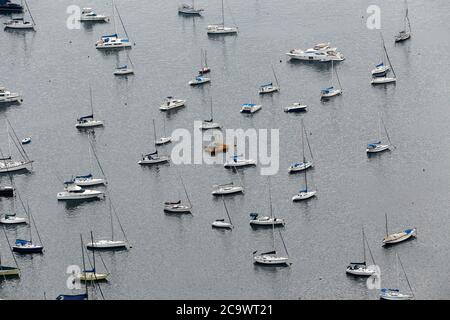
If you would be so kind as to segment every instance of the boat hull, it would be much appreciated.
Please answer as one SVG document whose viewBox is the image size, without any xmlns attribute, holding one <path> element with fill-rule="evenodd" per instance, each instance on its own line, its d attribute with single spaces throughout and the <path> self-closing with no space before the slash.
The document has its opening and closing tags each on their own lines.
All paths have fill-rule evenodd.
<svg viewBox="0 0 450 320">
<path fill-rule="evenodd" d="M 14 162 L 14 164 L 8 164 L 4 165 L 3 163 L 0 163 L 0 173 L 5 173 L 19 171 L 25 170 L 29 170 L 29 166 L 34 162 L 32 161 L 28 161 L 26 162 Z"/>
<path fill-rule="evenodd" d="M 300 163 L 299 165 L 292 165 L 288 168 L 288 172 L 290 173 L 299 172 L 306 170 L 311 167 L 313 166 L 312 162 L 308 162 L 304 163 Z"/>
<path fill-rule="evenodd" d="M 79 129 L 90 128 L 99 127 L 104 125 L 103 121 L 97 120 L 93 120 L 95 121 L 90 121 L 83 123 L 78 123 L 74 126 Z"/>
<path fill-rule="evenodd" d="M 227 187 L 219 188 L 213 191 L 212 190 L 212 195 L 218 196 L 221 195 L 227 195 L 232 194 L 239 193 L 243 192 L 243 187 L 239 186 L 236 186 L 232 187 Z"/>
<path fill-rule="evenodd" d="M 106 184 L 106 180 L 101 178 L 94 178 L 92 179 L 86 179 L 80 180 L 82 179 L 76 179 L 74 180 L 74 184 L 81 187 L 88 186 L 104 185 Z"/>
<path fill-rule="evenodd" d="M 292 201 L 301 201 L 309 199 L 315 196 L 316 195 L 316 191 L 310 191 L 308 192 L 302 192 L 292 197 Z"/>
<path fill-rule="evenodd" d="M 42 253 L 43 251 L 43 246 L 36 245 L 26 246 L 19 246 L 13 245 L 12 248 L 14 252 L 25 254 Z"/>
<path fill-rule="evenodd" d="M 93 190 L 89 190 L 89 191 L 85 190 L 85 192 L 81 193 L 76 193 L 64 191 L 57 194 L 57 200 L 62 201 L 78 200 L 95 199 L 95 198 L 102 199 L 104 198 L 104 193 L 100 191 Z"/>
<path fill-rule="evenodd" d="M 125 241 L 115 240 L 100 240 L 98 241 L 90 242 L 86 244 L 87 249 L 94 250 L 122 249 L 127 247 L 127 243 Z"/>
<path fill-rule="evenodd" d="M 224 221 L 215 221 L 212 223 L 212 227 L 217 228 L 227 229 L 231 229 L 233 228 L 232 224 L 229 223 Z"/>
<path fill-rule="evenodd" d="M 190 206 L 186 206 L 180 205 L 182 206 L 165 206 L 164 208 L 164 212 L 173 213 L 187 213 L 185 214 L 191 213 L 192 208 Z"/>
<path fill-rule="evenodd" d="M 408 229 L 401 232 L 389 235 L 384 238 L 382 242 L 384 246 L 396 244 L 407 240 L 411 238 L 416 236 L 417 233 L 415 228 L 411 229 Z"/>
<path fill-rule="evenodd" d="M 371 80 L 371 84 L 374 85 L 385 84 L 390 83 L 394 83 L 396 82 L 396 78 L 390 77 L 376 77 Z"/>
<path fill-rule="evenodd" d="M 106 281 L 107 279 L 108 274 L 100 273 L 86 272 L 88 273 L 82 273 L 79 278 L 82 281 Z"/>
<path fill-rule="evenodd" d="M 289 259 L 288 257 L 281 257 L 269 255 L 257 255 L 259 256 L 254 256 L 254 263 L 264 265 L 276 266 L 279 265 L 288 265 Z"/>
<path fill-rule="evenodd" d="M 366 151 L 368 154 L 377 153 L 389 150 L 390 145 L 380 145 L 375 148 L 369 149 L 371 148 L 367 148 Z"/>
<path fill-rule="evenodd" d="M 11 217 L 7 218 L 4 217 L 0 218 L 0 224 L 10 225 L 19 224 L 25 224 L 27 223 L 27 219 L 25 218 L 15 217 Z"/>
<path fill-rule="evenodd" d="M 242 161 L 237 160 L 239 161 L 234 162 L 236 161 L 226 162 L 224 165 L 225 168 L 240 167 L 250 166 L 254 166 L 256 165 L 256 161 L 252 160 L 240 160 Z"/>
<path fill-rule="evenodd" d="M 9 276 L 13 277 L 16 276 L 20 276 L 20 271 L 19 269 L 15 267 L 11 267 L 5 266 L 0 265 L 0 277 L 5 277 Z"/>
<path fill-rule="evenodd" d="M 141 165 L 154 165 L 158 164 L 165 163 L 169 162 L 169 157 L 163 156 L 162 156 L 157 159 L 144 159 L 139 161 L 138 164 Z"/>
<path fill-rule="evenodd" d="M 342 90 L 338 89 L 336 90 L 334 90 L 328 93 L 322 93 L 321 95 L 321 99 L 325 99 L 330 98 L 341 95 L 342 94 Z"/>
</svg>

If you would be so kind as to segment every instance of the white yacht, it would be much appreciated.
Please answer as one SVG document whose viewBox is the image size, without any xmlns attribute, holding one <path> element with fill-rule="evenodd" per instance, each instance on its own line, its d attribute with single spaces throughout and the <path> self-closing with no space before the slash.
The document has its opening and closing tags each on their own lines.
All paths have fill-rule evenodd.
<svg viewBox="0 0 450 320">
<path fill-rule="evenodd" d="M 15 213 L 11 213 L 13 214 L 6 214 L 1 218 L 0 219 L 0 224 L 10 225 L 19 224 L 23 224 L 27 223 L 27 219 L 22 217 L 17 217 Z"/>
<path fill-rule="evenodd" d="M 10 29 L 15 30 L 34 30 L 35 25 L 34 22 L 25 21 L 24 18 L 20 17 L 21 18 L 14 18 L 4 23 L 4 29 L 6 30 Z"/>
<path fill-rule="evenodd" d="M 110 18 L 109 17 L 104 15 L 98 14 L 91 8 L 82 8 L 81 15 L 79 21 L 84 22 L 108 22 Z"/>
<path fill-rule="evenodd" d="M 167 96 L 162 104 L 161 104 L 159 109 L 163 111 L 167 111 L 173 109 L 185 106 L 186 100 L 178 99 L 173 98 L 175 97 L 169 96 L 168 97 Z"/>
<path fill-rule="evenodd" d="M 57 199 L 60 200 L 74 200 L 91 199 L 96 198 L 103 199 L 104 195 L 104 192 L 96 190 L 91 190 L 82 188 L 78 186 L 72 181 L 66 181 L 64 191 L 62 192 L 57 193 Z"/>
<path fill-rule="evenodd" d="M 345 58 L 343 54 L 337 51 L 337 48 L 331 48 L 329 43 L 321 43 L 316 45 L 312 48 L 306 50 L 298 49 L 293 49 L 289 51 L 286 55 L 295 60 L 317 61 L 321 62 L 338 61 L 343 61 Z"/>
<path fill-rule="evenodd" d="M 77 123 L 76 123 L 75 127 L 80 129 L 85 128 L 90 128 L 102 126 L 104 125 L 103 121 L 99 120 L 95 120 L 93 114 L 85 116 L 84 116 L 77 119 Z"/>
<path fill-rule="evenodd" d="M 238 32 L 238 27 L 232 26 L 234 27 L 229 26 L 225 26 L 224 11 L 224 7 L 223 0 L 222 1 L 221 11 L 222 15 L 222 23 L 220 24 L 208 25 L 207 28 L 207 34 L 210 35 L 218 35 L 237 34 Z"/>
<path fill-rule="evenodd" d="M 219 195 L 225 195 L 243 192 L 244 190 L 244 188 L 242 186 L 236 185 L 235 186 L 233 182 L 230 183 L 217 185 L 212 186 L 214 187 L 214 190 L 212 191 L 212 195 L 218 196 Z"/>
<path fill-rule="evenodd" d="M 252 166 L 256 165 L 256 161 L 251 159 L 239 159 L 237 155 L 233 155 L 231 159 L 231 161 L 227 161 L 224 165 L 225 168 L 241 167 L 248 166 Z"/>
<path fill-rule="evenodd" d="M 256 112 L 260 110 L 262 107 L 262 105 L 255 104 L 251 103 L 244 103 L 246 104 L 242 104 L 241 107 L 240 112 L 243 113 L 251 114 Z"/>
<path fill-rule="evenodd" d="M 13 93 L 9 91 L 7 91 L 5 87 L 0 86 L 0 103 L 8 103 L 19 102 L 19 103 L 23 101 L 22 97 L 17 93 Z"/>
</svg>

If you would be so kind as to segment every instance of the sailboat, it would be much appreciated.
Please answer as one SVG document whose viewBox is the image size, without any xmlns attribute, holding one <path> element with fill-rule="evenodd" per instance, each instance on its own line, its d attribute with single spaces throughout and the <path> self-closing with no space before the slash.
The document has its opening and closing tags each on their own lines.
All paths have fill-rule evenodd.
<svg viewBox="0 0 450 320">
<path fill-rule="evenodd" d="M 213 107 L 212 98 L 211 96 L 210 113 L 210 119 L 208 120 L 203 120 L 201 125 L 201 129 L 204 130 L 212 129 L 221 128 L 221 126 L 219 123 L 215 123 L 213 120 Z"/>
<path fill-rule="evenodd" d="M 346 273 L 357 276 L 370 276 L 374 274 L 375 274 L 376 270 L 367 266 L 366 263 L 366 242 L 374 265 L 375 265 L 375 262 L 373 258 L 372 253 L 370 250 L 370 248 L 364 233 L 364 228 L 362 229 L 363 249 L 363 255 L 364 259 L 363 262 L 351 262 L 348 267 L 347 265 Z"/>
<path fill-rule="evenodd" d="M 295 102 L 290 105 L 286 107 L 284 107 L 284 112 L 290 113 L 297 112 L 304 112 L 308 110 L 306 110 L 308 106 L 309 105 L 303 104 L 300 102 Z"/>
<path fill-rule="evenodd" d="M 116 76 L 121 76 L 130 75 L 134 74 L 134 66 L 128 53 L 128 52 L 126 53 L 127 57 L 127 61 L 131 66 L 131 67 L 127 64 L 122 65 L 118 65 L 113 73 Z"/>
<path fill-rule="evenodd" d="M 169 97 L 166 97 L 161 105 L 160 105 L 159 109 L 162 111 L 168 111 L 177 108 L 185 106 L 186 100 L 181 99 L 177 99 L 171 96 L 167 96 Z"/>
<path fill-rule="evenodd" d="M 239 156 L 235 154 L 234 154 L 229 161 L 225 162 L 224 167 L 227 168 L 239 167 L 250 166 L 254 166 L 256 165 L 256 161 L 252 159 L 239 158 Z"/>
<path fill-rule="evenodd" d="M 195 7 L 194 0 L 192 0 L 192 4 L 191 5 L 185 4 L 180 5 L 178 8 L 178 13 L 186 15 L 201 15 L 201 12 L 205 10 L 204 9 Z"/>
<path fill-rule="evenodd" d="M 321 89 L 321 99 L 326 99 L 337 96 L 342 94 L 343 90 L 341 85 L 337 71 L 338 70 L 334 68 L 334 63 L 332 59 L 331 76 L 331 86 L 323 89 Z M 339 89 L 335 88 L 333 85 L 333 73 L 335 73 L 339 85 Z"/>
<path fill-rule="evenodd" d="M 32 22 L 26 21 L 25 22 L 24 16 L 16 18 L 14 18 L 4 23 L 5 27 L 3 28 L 6 30 L 10 29 L 15 30 L 35 30 L 34 28 L 36 24 L 29 8 L 28 4 L 26 0 L 24 0 L 25 5 L 28 12 L 30 16 Z"/>
<path fill-rule="evenodd" d="M 27 219 L 23 217 L 18 217 L 16 211 L 16 195 L 18 195 L 21 202 L 23 206 L 23 204 L 22 200 L 21 200 L 17 190 L 15 187 L 13 187 L 13 197 L 12 201 L 11 212 L 7 213 L 4 214 L 0 219 L 0 224 L 9 225 L 25 224 L 27 223 Z M 14 184 L 11 176 L 10 175 L 11 182 L 13 186 L 14 186 Z M 26 213 L 26 208 L 25 210 L 24 210 Z"/>
<path fill-rule="evenodd" d="M 27 212 L 29 224 L 28 222 L 29 238 L 29 240 L 20 239 L 16 239 L 15 243 L 12 247 L 13 251 L 16 252 L 24 254 L 38 253 L 42 253 L 44 248 L 34 219 L 29 208 L 29 206 Z M 36 231 L 39 240 L 39 244 L 37 244 L 33 243 L 32 234 L 32 221 Z"/>
<path fill-rule="evenodd" d="M 109 196 L 109 211 L 110 215 L 111 235 L 111 239 L 102 239 L 90 242 L 86 244 L 87 249 L 96 250 L 106 250 L 123 249 L 127 249 L 127 240 L 115 240 L 114 237 L 114 232 L 113 211 L 117 219 L 121 230 L 123 234 L 125 239 L 126 239 L 126 236 L 116 212 L 115 211 L 112 204 L 111 198 Z"/>
<path fill-rule="evenodd" d="M 398 264 L 400 263 L 403 272 L 407 281 L 411 294 L 405 294 L 399 291 L 401 290 L 397 288 L 384 288 L 380 289 L 379 298 L 385 300 L 410 300 L 414 299 L 413 291 L 405 270 L 398 254 L 397 252 L 396 255 L 396 268 L 397 272 L 398 280 L 400 280 L 400 274 L 398 271 Z"/>
<path fill-rule="evenodd" d="M 216 228 L 220 228 L 231 229 L 234 227 L 232 223 L 231 218 L 230 216 L 224 200 L 224 198 L 222 195 L 222 200 L 226 213 L 228 217 L 229 222 L 226 222 L 225 219 L 217 219 L 213 222 L 212 223 L 212 227 Z"/>
<path fill-rule="evenodd" d="M 72 178 L 73 183 L 78 186 L 83 187 L 89 186 L 106 185 L 107 183 L 103 169 L 97 156 L 93 147 L 92 143 L 90 141 L 89 155 L 90 165 L 91 163 L 91 168 L 90 173 L 89 173 L 85 175 L 78 175 Z M 100 170 L 103 175 L 103 177 L 94 177 L 92 168 L 92 153 L 93 153 L 96 160 L 98 166 Z"/>
<path fill-rule="evenodd" d="M 267 84 L 261 85 L 259 89 L 259 94 L 264 94 L 276 92 L 280 90 L 280 88 L 278 82 L 273 66 L 271 66 L 274 77 L 277 85 L 275 87 L 272 82 Z"/>
<path fill-rule="evenodd" d="M 131 44 L 126 30 L 122 20 L 119 12 L 115 4 L 114 0 L 112 1 L 113 11 L 113 15 L 115 34 L 102 36 L 100 40 L 97 41 L 95 45 L 96 49 L 106 50 L 112 50 L 126 48 L 131 48 Z M 119 38 L 117 31 L 117 26 L 115 16 L 115 12 L 116 12 L 124 30 L 126 38 Z"/>
<path fill-rule="evenodd" d="M 383 246 L 385 246 L 399 243 L 405 241 L 409 239 L 417 236 L 417 230 L 415 227 L 407 229 L 404 230 L 396 233 L 389 234 L 388 227 L 388 219 L 387 214 L 385 214 L 386 226 L 386 234 L 382 242 Z"/>
<path fill-rule="evenodd" d="M 138 162 L 138 164 L 143 165 L 150 165 L 164 163 L 169 162 L 169 156 L 163 155 L 159 155 L 158 151 L 156 148 L 157 146 L 156 141 L 157 143 L 156 134 L 155 123 L 153 119 L 154 135 L 154 145 L 156 150 L 154 152 L 144 155 L 142 155 L 142 159 Z"/>
<path fill-rule="evenodd" d="M 368 144 L 366 149 L 366 153 L 369 154 L 378 153 L 383 151 L 390 150 L 391 142 L 388 133 L 381 116 L 380 115 L 379 126 L 379 139 Z M 389 144 L 383 144 L 381 140 L 382 130 L 382 126 L 383 126 L 386 136 L 388 140 Z"/>
<path fill-rule="evenodd" d="M 374 76 L 371 81 L 372 86 L 373 85 L 382 84 L 392 83 L 396 82 L 396 76 L 393 67 L 386 49 L 383 37 L 381 35 L 382 41 L 382 45 L 383 49 L 386 59 L 388 62 L 388 66 L 384 66 L 384 63 L 380 64 L 373 70 L 372 71 L 372 75 L 374 75 Z M 390 69 L 393 73 L 393 77 L 388 77 L 387 74 Z M 375 75 L 374 74 L 375 71 Z"/>
<path fill-rule="evenodd" d="M 408 13 L 408 5 L 406 0 L 405 0 L 406 10 L 404 20 L 404 25 L 403 30 L 400 31 L 395 37 L 395 42 L 401 42 L 411 38 L 411 27 L 409 18 Z"/>
<path fill-rule="evenodd" d="M 305 156 L 304 139 L 305 135 L 306 137 L 307 144 L 311 155 L 311 160 L 312 158 L 312 154 L 310 145 L 308 139 L 307 133 L 302 118 L 301 122 L 302 132 L 302 162 L 295 162 L 290 165 L 287 172 L 292 173 L 302 171 L 307 169 L 313 166 L 313 164 L 312 160 L 311 161 L 307 161 Z"/>
<path fill-rule="evenodd" d="M 166 201 L 164 204 L 164 210 L 165 212 L 174 213 L 191 213 L 192 207 L 192 205 L 187 192 L 186 188 L 182 179 L 180 175 L 179 178 L 182 184 L 188 204 L 186 205 L 181 204 L 181 200 L 175 201 L 177 202 Z"/>
<path fill-rule="evenodd" d="M 56 300 L 87 300 L 89 299 L 88 290 L 88 284 L 89 283 L 85 282 L 85 293 L 81 294 L 61 294 L 56 297 Z M 83 239 L 81 233 L 80 235 L 81 246 L 82 258 L 83 270 L 85 270 L 86 269 L 84 253 L 83 246 Z"/>
<path fill-rule="evenodd" d="M 221 195 L 227 195 L 231 194 L 240 193 L 240 192 L 244 193 L 244 189 L 242 181 L 240 177 L 239 173 L 235 167 L 233 167 L 233 169 L 238 176 L 240 183 L 240 185 L 236 185 L 232 182 L 224 184 L 214 185 L 214 190 L 212 191 L 212 195 L 216 196 Z"/>
<path fill-rule="evenodd" d="M 9 154 L 6 158 L 3 154 L 2 150 L 0 148 L 0 173 L 10 173 L 23 170 L 31 170 L 31 166 L 34 161 L 29 159 L 28 155 L 23 147 L 20 143 L 18 138 L 11 124 L 7 118 L 6 120 L 7 134 L 9 149 Z M 11 154 L 10 149 L 11 140 L 18 151 L 22 157 L 22 160 L 13 160 Z M 9 127 L 14 135 L 12 136 L 9 131 Z"/>
<path fill-rule="evenodd" d="M 250 221 L 250 225 L 253 226 L 284 226 L 284 219 L 280 218 L 273 217 L 273 210 L 271 193 L 270 180 L 268 177 L 269 193 L 269 198 L 270 216 L 261 216 L 260 217 L 258 213 L 250 213 L 251 220 Z"/>
<path fill-rule="evenodd" d="M 109 273 L 99 273 L 96 271 L 95 250 L 92 250 L 93 260 L 92 269 L 83 269 L 83 270 L 80 275 L 80 280 L 83 281 L 92 281 L 90 282 L 99 281 L 103 281 L 107 280 Z M 91 243 L 93 243 L 93 234 L 91 230 Z M 83 243 L 82 245 L 82 253 L 84 259 L 84 254 Z"/>
<path fill-rule="evenodd" d="M 207 51 L 202 49 L 201 50 L 201 61 L 199 73 L 200 74 L 202 75 L 210 72 L 212 70 L 208 67 L 207 60 Z"/>
<path fill-rule="evenodd" d="M 153 123 L 155 138 L 155 145 L 163 145 L 172 142 L 172 137 L 168 136 L 166 136 L 165 123 L 165 118 L 163 118 L 163 128 L 164 136 L 159 138 L 160 139 L 156 139 L 156 132 L 155 125 L 155 121 L 153 118 Z"/>
<path fill-rule="evenodd" d="M 3 226 L 3 232 L 7 241 L 9 250 L 10 250 L 12 256 L 15 263 L 15 266 L 11 266 L 3 265 L 1 256 L 1 252 L 0 255 L 0 277 L 19 277 L 20 275 L 20 270 L 18 266 L 17 261 L 12 251 L 6 232 L 5 228 Z"/>
<path fill-rule="evenodd" d="M 300 189 L 298 193 L 292 197 L 292 201 L 299 201 L 306 200 L 315 196 L 317 192 L 316 190 L 308 190 L 307 174 L 307 170 L 303 170 L 305 185 L 304 189 Z"/>
<path fill-rule="evenodd" d="M 200 74 L 199 73 L 194 79 L 189 81 L 188 84 L 191 86 L 196 86 L 201 85 L 207 83 L 211 81 L 211 79 Z"/>
<path fill-rule="evenodd" d="M 207 34 L 210 35 L 220 35 L 233 34 L 237 34 L 238 32 L 238 28 L 236 27 L 227 27 L 225 26 L 224 5 L 224 1 L 222 0 L 221 12 L 222 14 L 222 22 L 221 24 L 209 25 L 207 27 Z"/>
<path fill-rule="evenodd" d="M 271 251 L 258 254 L 258 250 L 253 252 L 253 257 L 254 263 L 258 264 L 274 266 L 281 265 L 288 265 L 289 263 L 289 256 L 284 240 L 280 231 L 279 232 L 280 237 L 283 243 L 284 248 L 286 253 L 286 256 L 280 255 L 277 254 L 275 247 L 275 231 L 274 233 L 275 226 L 273 223 L 272 226 L 273 249 L 272 251 Z"/>
<path fill-rule="evenodd" d="M 90 95 L 90 100 L 91 114 L 89 115 L 83 116 L 78 118 L 75 127 L 79 129 L 91 128 L 96 127 L 102 126 L 104 125 L 103 121 L 94 119 L 93 99 L 92 92 L 92 88 L 90 85 L 89 89 Z"/>
<path fill-rule="evenodd" d="M 375 77 L 385 77 L 390 70 L 390 66 L 385 64 L 385 56 L 386 56 L 383 45 L 384 45 L 384 41 L 381 33 L 380 33 L 382 48 L 382 57 L 381 62 L 377 65 L 375 67 L 371 72 L 372 76 Z"/>
</svg>

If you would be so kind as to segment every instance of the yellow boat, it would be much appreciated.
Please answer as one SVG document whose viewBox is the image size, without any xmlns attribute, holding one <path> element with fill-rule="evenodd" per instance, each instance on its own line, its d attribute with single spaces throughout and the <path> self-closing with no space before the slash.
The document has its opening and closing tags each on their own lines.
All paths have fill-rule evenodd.
<svg viewBox="0 0 450 320">
<path fill-rule="evenodd" d="M 20 270 L 16 267 L 12 267 L 4 266 L 0 265 L 0 277 L 7 276 L 20 276 Z"/>
<path fill-rule="evenodd" d="M 80 280 L 83 281 L 106 281 L 107 279 L 108 274 L 102 273 L 98 273 L 90 271 L 86 272 L 83 272 L 80 276 Z"/>
</svg>

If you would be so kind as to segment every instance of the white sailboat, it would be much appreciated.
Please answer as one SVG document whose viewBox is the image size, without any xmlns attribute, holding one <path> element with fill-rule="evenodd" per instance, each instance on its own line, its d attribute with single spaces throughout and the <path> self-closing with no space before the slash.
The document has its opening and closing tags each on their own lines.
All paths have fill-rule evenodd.
<svg viewBox="0 0 450 320">
<path fill-rule="evenodd" d="M 339 78 L 337 71 L 338 70 L 334 68 L 334 64 L 332 60 L 331 75 L 331 86 L 326 88 L 321 89 L 321 99 L 328 99 L 342 94 L 344 92 L 343 91 Z M 333 85 L 333 73 L 335 73 L 339 86 L 339 88 L 335 88 Z"/>
<path fill-rule="evenodd" d="M 118 65 L 113 73 L 116 76 L 123 76 L 130 75 L 134 74 L 134 66 L 128 53 L 129 52 L 126 52 L 127 60 L 127 64 L 122 65 Z M 129 66 L 128 64 L 129 62 Z"/>
<path fill-rule="evenodd" d="M 239 158 L 238 155 L 234 154 L 229 161 L 225 162 L 224 167 L 227 168 L 239 167 L 250 166 L 255 166 L 256 164 L 256 160 L 251 159 Z"/>
<path fill-rule="evenodd" d="M 183 187 L 188 204 L 186 205 L 182 204 L 180 199 L 179 201 L 174 202 L 170 201 L 166 201 L 164 204 L 164 211 L 170 213 L 191 213 L 192 209 L 192 205 L 185 186 L 181 176 L 179 176 L 179 178 Z"/>
<path fill-rule="evenodd" d="M 382 119 L 381 115 L 380 114 L 379 123 L 379 137 L 377 141 L 374 141 L 367 144 L 366 152 L 368 155 L 385 151 L 390 150 L 390 148 L 392 144 L 385 125 Z M 382 143 L 382 136 L 381 138 L 382 132 L 382 126 L 383 126 L 387 139 L 389 143 L 388 144 Z"/>
<path fill-rule="evenodd" d="M 366 264 L 366 242 L 373 262 L 373 265 L 375 265 L 375 262 L 364 232 L 364 228 L 362 229 L 363 249 L 363 254 L 364 260 L 361 262 L 352 262 L 348 265 L 346 269 L 346 273 L 349 274 L 357 276 L 370 276 L 375 274 L 376 272 L 377 271 Z"/>
<path fill-rule="evenodd" d="M 15 187 L 13 181 L 12 176 L 10 176 L 12 187 L 13 185 L 13 193 L 14 193 L 11 205 L 11 212 L 5 213 L 0 219 L 0 224 L 7 225 L 27 224 L 27 219 L 23 217 L 19 217 L 17 216 L 16 207 L 16 198 L 19 197 L 19 199 L 25 212 L 27 212 L 27 211 L 21 199 L 17 189 Z"/>
<path fill-rule="evenodd" d="M 382 41 L 382 45 L 385 56 L 388 62 L 388 66 L 384 66 L 384 63 L 382 66 L 378 67 L 374 70 L 372 70 L 372 73 L 378 69 L 380 71 L 379 75 L 381 76 L 376 76 L 372 78 L 371 83 L 373 85 L 381 84 L 394 83 L 396 82 L 396 75 L 386 49 L 383 37 L 381 35 Z M 387 74 L 389 70 L 391 70 L 393 75 L 392 77 L 387 76 Z M 383 74 L 382 70 L 386 70 L 387 71 Z"/>
<path fill-rule="evenodd" d="M 172 137 L 168 136 L 166 136 L 165 119 L 164 117 L 163 120 L 163 130 L 164 136 L 157 139 L 156 138 L 156 134 L 155 121 L 153 118 L 153 124 L 155 136 L 155 145 L 162 145 L 173 142 L 172 141 Z"/>
<path fill-rule="evenodd" d="M 90 269 L 83 269 L 79 276 L 80 281 L 90 282 L 105 281 L 109 275 L 109 273 L 101 273 L 97 272 L 96 268 L 95 251 L 97 250 L 92 250 L 93 259 L 93 263 L 91 264 L 92 268 Z M 91 243 L 95 242 L 94 241 L 93 234 L 91 230 Z M 82 243 L 82 249 L 83 261 L 84 259 L 84 254 L 83 241 Z M 89 256 L 88 259 L 90 263 L 91 261 L 89 260 Z"/>
<path fill-rule="evenodd" d="M 178 8 L 178 13 L 186 15 L 201 15 L 201 11 L 202 12 L 205 10 L 202 8 L 196 8 L 195 5 L 194 0 L 192 0 L 191 5 L 185 4 L 181 4 Z"/>
<path fill-rule="evenodd" d="M 28 4 L 26 0 L 24 0 L 25 5 L 28 13 L 29 13 L 31 20 L 31 22 L 25 20 L 24 15 L 22 17 L 14 18 L 4 23 L 5 27 L 3 28 L 6 30 L 10 29 L 13 30 L 35 30 L 35 22 L 30 10 Z"/>
<path fill-rule="evenodd" d="M 405 0 L 406 10 L 404 20 L 404 26 L 402 30 L 395 36 L 395 41 L 396 43 L 404 41 L 410 39 L 411 35 L 411 26 L 408 14 L 408 7 L 407 0 Z"/>
<path fill-rule="evenodd" d="M 290 165 L 288 169 L 288 173 L 293 173 L 305 170 L 313 166 L 313 161 L 307 161 L 305 156 L 304 139 L 306 135 L 306 139 L 309 150 L 311 155 L 311 159 L 313 159 L 312 153 L 307 134 L 306 130 L 304 126 L 303 119 L 301 120 L 302 136 L 302 161 L 300 162 L 295 162 Z"/>
<path fill-rule="evenodd" d="M 221 195 L 228 195 L 238 193 L 244 193 L 244 189 L 242 180 L 239 173 L 235 167 L 233 167 L 233 169 L 237 175 L 239 179 L 240 183 L 240 185 L 236 185 L 232 182 L 224 184 L 214 185 L 214 190 L 212 191 L 212 195 L 216 196 Z"/>
<path fill-rule="evenodd" d="M 398 232 L 390 234 L 389 235 L 388 226 L 388 219 L 387 214 L 385 214 L 386 228 L 386 234 L 382 242 L 383 246 L 386 246 L 396 244 L 417 236 L 417 230 L 415 227 L 403 230 L 403 231 Z"/>
<path fill-rule="evenodd" d="M 0 251 L 0 276 L 1 278 L 12 277 L 20 277 L 20 270 L 10 244 L 6 232 L 5 228 L 2 228 L 6 239 L 8 244 L 9 251 L 10 251 L 12 256 L 15 263 L 15 266 L 10 266 L 4 265 L 2 260 L 1 253 Z"/>
<path fill-rule="evenodd" d="M 112 2 L 115 33 L 111 35 L 106 35 L 101 37 L 101 39 L 97 41 L 95 45 L 96 49 L 103 50 L 113 50 L 127 48 L 131 48 L 132 46 L 129 40 L 129 38 L 119 12 L 115 4 L 114 0 Z M 125 32 L 126 38 L 121 38 L 118 36 L 116 20 L 115 19 L 115 12 L 117 12 L 117 15 Z"/>
<path fill-rule="evenodd" d="M 90 141 L 89 156 L 89 160 L 91 167 L 90 171 L 88 174 L 84 175 L 78 175 L 73 178 L 72 179 L 75 185 L 82 187 L 92 186 L 105 185 L 107 184 L 107 181 L 105 177 L 105 174 L 98 158 L 96 154 L 93 146 L 91 142 Z M 94 157 L 99 168 L 102 174 L 102 177 L 96 177 L 91 173 L 93 172 L 92 167 L 92 152 L 94 155 Z"/>
<path fill-rule="evenodd" d="M 317 192 L 316 190 L 309 190 L 308 187 L 307 174 L 307 170 L 303 170 L 305 185 L 304 189 L 300 189 L 298 193 L 292 197 L 292 201 L 300 201 L 309 199 L 315 196 Z"/>
<path fill-rule="evenodd" d="M 33 160 L 30 160 L 26 152 L 16 134 L 8 119 L 6 119 L 7 136 L 9 149 L 9 154 L 6 158 L 0 148 L 0 173 L 11 173 L 24 170 L 31 170 L 32 166 Z M 11 139 L 14 145 L 21 156 L 23 160 L 13 160 L 11 153 Z M 10 127 L 13 134 L 13 137 L 9 131 Z"/>
<path fill-rule="evenodd" d="M 32 215 L 29 207 L 27 208 L 28 224 L 28 240 L 21 239 L 17 239 L 12 247 L 13 251 L 18 253 L 25 254 L 42 253 L 44 248 L 42 242 L 41 238 L 34 219 Z M 37 245 L 34 241 L 33 243 L 32 233 L 32 221 L 39 241 Z"/>
<path fill-rule="evenodd" d="M 401 292 L 400 289 L 396 288 L 384 288 L 380 289 L 379 298 L 385 300 L 413 300 L 414 296 L 413 291 L 405 270 L 403 265 L 400 259 L 400 257 L 397 252 L 396 255 L 396 273 L 398 278 L 398 282 L 400 282 L 400 274 L 398 271 L 398 264 L 400 263 L 402 270 L 404 274 L 411 293 L 412 294 L 406 294 Z"/>
<path fill-rule="evenodd" d="M 111 235 L 111 239 L 99 239 L 95 240 L 91 239 L 91 241 L 86 244 L 87 249 L 96 250 L 110 250 L 123 249 L 127 249 L 127 243 L 126 236 L 123 228 L 121 224 L 118 216 L 114 209 L 112 203 L 110 195 L 109 198 L 109 211 L 110 217 Z M 125 239 L 125 240 L 116 240 L 114 237 L 114 229 L 113 212 L 117 219 L 118 223 Z"/>
<path fill-rule="evenodd" d="M 258 111 L 262 108 L 262 105 L 251 103 L 246 103 L 241 105 L 240 113 L 248 114 L 252 114 Z"/>
<path fill-rule="evenodd" d="M 284 226 L 285 222 L 284 219 L 275 217 L 273 215 L 273 210 L 271 194 L 270 180 L 268 177 L 269 195 L 269 200 L 270 216 L 261 216 L 260 217 L 258 213 L 250 213 L 251 220 L 250 221 L 250 225 L 253 226 Z"/>
<path fill-rule="evenodd" d="M 157 142 L 155 124 L 154 120 L 153 118 L 153 123 L 154 141 L 155 151 L 151 153 L 144 155 L 142 155 L 142 159 L 137 163 L 140 165 L 153 165 L 157 164 L 166 163 L 170 160 L 169 156 L 165 155 L 159 155 L 157 148 Z"/>
<path fill-rule="evenodd" d="M 234 26 L 234 27 L 225 26 L 224 4 L 223 0 L 221 1 L 222 5 L 221 7 L 222 19 L 222 23 L 220 24 L 208 25 L 207 28 L 207 34 L 210 35 L 218 35 L 237 34 L 238 32 L 238 28 Z"/>
<path fill-rule="evenodd" d="M 15 93 L 8 91 L 5 87 L 1 86 L 0 87 L 0 104 L 3 103 L 13 103 L 17 102 L 20 103 L 24 101 L 19 93 Z"/>
<path fill-rule="evenodd" d="M 225 221 L 225 219 L 217 219 L 213 222 L 212 223 L 212 227 L 216 228 L 229 229 L 233 229 L 234 226 L 233 225 L 227 208 L 224 199 L 223 195 L 222 197 L 222 201 L 228 218 L 229 222 Z"/>
<path fill-rule="evenodd" d="M 213 107 L 212 98 L 211 96 L 210 113 L 210 119 L 208 120 L 203 120 L 201 125 L 201 129 L 203 130 L 214 129 L 222 128 L 220 124 L 213 121 Z"/>
<path fill-rule="evenodd" d="M 272 82 L 267 84 L 261 85 L 259 89 L 259 94 L 266 94 L 276 92 L 278 92 L 280 89 L 277 77 L 276 76 L 273 66 L 271 66 L 274 78 L 275 78 L 276 84 L 275 86 Z"/>
<path fill-rule="evenodd" d="M 93 99 L 92 92 L 92 88 L 90 85 L 89 89 L 90 95 L 90 100 L 91 114 L 84 116 L 78 118 L 75 127 L 78 129 L 84 129 L 98 127 L 103 126 L 104 124 L 102 120 L 98 120 L 94 119 Z"/>
</svg>

